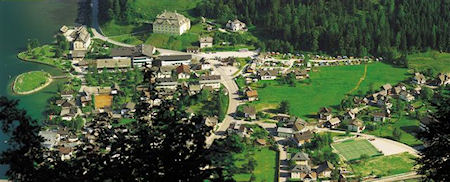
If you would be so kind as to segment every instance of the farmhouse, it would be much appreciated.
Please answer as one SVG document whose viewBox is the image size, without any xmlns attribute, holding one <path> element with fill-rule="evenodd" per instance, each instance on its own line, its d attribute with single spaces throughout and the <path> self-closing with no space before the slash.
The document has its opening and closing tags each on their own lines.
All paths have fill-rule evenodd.
<svg viewBox="0 0 450 182">
<path fill-rule="evenodd" d="M 256 119 L 256 108 L 253 106 L 244 106 L 243 109 L 244 117 L 250 119 Z"/>
<path fill-rule="evenodd" d="M 355 120 L 352 120 L 348 126 L 348 130 L 354 132 L 358 132 L 358 133 L 364 130 L 365 128 L 365 126 L 362 121 L 358 119 L 353 119 Z"/>
<path fill-rule="evenodd" d="M 305 143 L 311 142 L 309 141 L 313 138 L 313 134 L 309 129 L 308 131 L 301 133 L 295 133 L 293 139 L 296 144 L 300 147 L 301 146 Z"/>
<path fill-rule="evenodd" d="M 415 73 L 414 78 L 413 76 L 412 82 L 416 84 L 422 84 L 426 83 L 426 79 L 424 75 L 420 73 Z"/>
<path fill-rule="evenodd" d="M 247 31 L 247 29 L 246 24 L 237 19 L 236 19 L 233 21 L 229 20 L 226 25 L 227 26 L 225 27 L 233 32 L 243 31 Z"/>
<path fill-rule="evenodd" d="M 278 127 L 277 130 L 277 136 L 280 137 L 284 138 L 288 138 L 292 137 L 294 132 L 293 132 L 292 128 L 280 127 Z"/>
<path fill-rule="evenodd" d="M 189 79 L 190 77 L 190 67 L 187 65 L 181 64 L 183 65 L 181 65 L 176 68 L 176 72 L 178 76 L 178 79 Z"/>
<path fill-rule="evenodd" d="M 328 128 L 333 128 L 331 129 L 336 128 L 337 128 L 341 122 L 341 120 L 339 118 L 335 117 L 331 119 L 330 120 L 325 122 L 324 125 L 324 126 Z"/>
<path fill-rule="evenodd" d="M 291 179 L 295 180 L 308 181 L 315 181 L 317 178 L 317 173 L 313 171 L 312 171 L 310 167 L 306 165 L 296 165 L 295 167 L 291 169 Z"/>
<path fill-rule="evenodd" d="M 240 137 L 244 137 L 248 135 L 247 131 L 247 127 L 245 127 L 245 126 L 235 122 L 233 122 L 233 124 L 232 122 L 227 130 L 228 135 L 235 134 L 239 135 Z"/>
<path fill-rule="evenodd" d="M 277 78 L 278 72 L 277 70 L 260 70 L 258 74 L 261 81 L 262 80 L 275 80 Z"/>
<path fill-rule="evenodd" d="M 297 153 L 289 160 L 294 161 L 295 161 L 296 165 L 308 165 L 308 163 L 310 159 L 308 155 L 309 154 L 307 154 L 303 152 L 299 152 Z"/>
<path fill-rule="evenodd" d="M 202 87 L 210 87 L 215 90 L 217 90 L 219 89 L 221 85 L 220 84 L 221 76 L 219 75 L 204 75 L 199 77 L 200 81 L 199 82 Z"/>
<path fill-rule="evenodd" d="M 402 91 L 400 94 L 399 98 L 400 96 L 400 100 L 401 99 L 408 102 L 413 101 L 415 99 L 413 95 L 412 95 L 406 91 Z"/>
<path fill-rule="evenodd" d="M 380 122 L 384 122 L 387 118 L 386 113 L 382 112 L 376 112 L 378 113 L 374 113 L 373 116 L 373 121 Z"/>
<path fill-rule="evenodd" d="M 305 70 L 296 70 L 292 72 L 294 73 L 292 74 L 294 74 L 296 79 L 298 80 L 302 79 L 309 78 L 309 75 L 307 71 Z"/>
<path fill-rule="evenodd" d="M 322 120 L 329 121 L 331 119 L 332 115 L 332 111 L 331 109 L 326 107 L 323 107 L 319 110 L 318 115 L 319 119 Z"/>
<path fill-rule="evenodd" d="M 435 81 L 438 86 L 450 84 L 450 74 L 439 73 L 439 75 L 437 77 L 436 81 Z"/>
<path fill-rule="evenodd" d="M 161 14 L 157 15 L 156 19 L 153 23 L 153 32 L 156 33 L 160 33 L 173 34 L 180 35 L 184 33 L 190 29 L 191 25 L 191 23 L 189 19 L 182 15 L 176 12 L 171 12 L 165 11 Z"/>
<path fill-rule="evenodd" d="M 205 48 L 214 46 L 213 45 L 213 38 L 211 37 L 201 37 L 199 41 L 200 43 L 200 48 Z"/>
<path fill-rule="evenodd" d="M 316 171 L 319 177 L 323 178 L 327 178 L 331 177 L 331 174 L 334 168 L 333 164 L 329 163 L 331 162 L 325 161 L 327 162 L 324 162 L 317 167 Z"/>
<path fill-rule="evenodd" d="M 246 96 L 248 100 L 249 101 L 253 101 L 258 100 L 258 94 L 257 90 L 250 90 L 246 92 Z"/>
</svg>

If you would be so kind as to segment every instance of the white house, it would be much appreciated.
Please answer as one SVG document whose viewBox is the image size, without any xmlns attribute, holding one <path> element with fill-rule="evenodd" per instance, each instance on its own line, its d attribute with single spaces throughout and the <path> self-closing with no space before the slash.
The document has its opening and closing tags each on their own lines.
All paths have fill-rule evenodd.
<svg viewBox="0 0 450 182">
<path fill-rule="evenodd" d="M 226 28 L 234 32 L 243 31 L 247 31 L 247 29 L 246 24 L 237 19 L 236 19 L 233 21 L 229 20 L 226 25 Z"/>
<path fill-rule="evenodd" d="M 199 41 L 200 43 L 200 48 L 214 47 L 213 46 L 213 38 L 211 37 L 201 37 Z"/>
</svg>

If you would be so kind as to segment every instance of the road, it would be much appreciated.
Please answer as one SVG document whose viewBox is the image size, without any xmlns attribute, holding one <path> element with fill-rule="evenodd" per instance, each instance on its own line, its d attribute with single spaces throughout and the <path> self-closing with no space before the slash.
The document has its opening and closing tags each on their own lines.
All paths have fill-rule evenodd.
<svg viewBox="0 0 450 182">
<path fill-rule="evenodd" d="M 384 177 L 375 179 L 366 180 L 366 182 L 391 182 L 404 180 L 411 179 L 418 179 L 423 177 L 423 176 L 418 174 L 415 172 L 407 172 L 409 173 L 405 173 L 389 176 Z"/>
</svg>

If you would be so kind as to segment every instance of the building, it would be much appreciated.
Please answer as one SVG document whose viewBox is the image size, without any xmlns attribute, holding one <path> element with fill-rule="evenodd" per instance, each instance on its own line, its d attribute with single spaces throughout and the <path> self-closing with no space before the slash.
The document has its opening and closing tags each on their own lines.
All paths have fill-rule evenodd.
<svg viewBox="0 0 450 182">
<path fill-rule="evenodd" d="M 316 172 L 320 178 L 330 178 L 331 176 L 332 171 L 334 170 L 334 165 L 327 161 L 325 162 L 324 162 L 317 167 Z"/>
<path fill-rule="evenodd" d="M 420 73 L 415 73 L 414 78 L 413 76 L 412 82 L 416 84 L 424 84 L 426 83 L 426 79 L 424 75 Z"/>
<path fill-rule="evenodd" d="M 341 122 L 341 120 L 339 118 L 335 117 L 333 118 L 332 118 L 324 123 L 324 125 L 325 127 L 333 129 L 338 127 Z"/>
<path fill-rule="evenodd" d="M 290 160 L 295 162 L 296 165 L 308 165 L 310 159 L 308 155 L 309 154 L 307 154 L 303 152 L 299 152 L 297 153 L 293 156 L 292 156 Z"/>
<path fill-rule="evenodd" d="M 95 62 L 96 68 L 99 69 L 105 69 L 103 68 L 109 69 L 113 69 L 117 68 L 119 69 L 130 68 L 132 63 L 131 58 L 115 58 L 117 59 L 111 58 L 113 59 L 97 59 Z"/>
<path fill-rule="evenodd" d="M 91 38 L 89 32 L 87 31 L 87 27 L 83 26 L 81 26 L 73 28 L 68 28 L 67 26 L 63 26 L 60 30 L 61 32 L 65 37 L 68 42 L 71 43 L 71 49 L 70 56 L 72 59 L 83 58 L 84 58 L 87 51 L 91 43 Z"/>
<path fill-rule="evenodd" d="M 405 101 L 409 102 L 415 100 L 415 97 L 406 91 L 402 91 L 399 96 L 399 98 Z"/>
<path fill-rule="evenodd" d="M 205 125 L 211 127 L 213 127 L 217 125 L 218 123 L 218 118 L 216 117 L 206 117 L 204 123 L 205 121 Z"/>
<path fill-rule="evenodd" d="M 178 76 L 178 79 L 189 79 L 190 77 L 190 67 L 189 65 L 185 65 L 183 64 L 181 65 L 176 68 L 176 72 Z"/>
<path fill-rule="evenodd" d="M 450 74 L 439 73 L 436 80 L 435 79 L 435 84 L 439 86 L 444 85 L 450 84 Z"/>
<path fill-rule="evenodd" d="M 156 52 L 156 48 L 154 46 L 142 44 L 134 47 L 128 47 L 112 48 L 111 51 L 111 57 L 116 58 L 131 58 L 132 60 L 132 64 L 135 66 L 139 67 L 147 65 L 152 65 L 153 60 L 153 56 Z"/>
<path fill-rule="evenodd" d="M 256 108 L 253 106 L 244 106 L 243 109 L 244 117 L 248 119 L 256 119 Z"/>
<path fill-rule="evenodd" d="M 49 131 L 39 131 L 39 136 L 43 138 L 44 138 L 44 142 L 42 142 L 42 145 L 50 149 L 57 145 L 58 144 L 60 140 L 60 136 L 57 132 Z"/>
<path fill-rule="evenodd" d="M 249 101 L 253 101 L 258 100 L 258 94 L 257 90 L 250 90 L 246 92 L 246 96 L 248 100 Z"/>
<path fill-rule="evenodd" d="M 236 19 L 233 21 L 229 20 L 226 25 L 226 28 L 232 31 L 232 32 L 247 31 L 247 29 L 246 24 L 237 19 Z"/>
<path fill-rule="evenodd" d="M 309 78 L 309 75 L 307 71 L 302 69 L 303 70 L 296 70 L 291 72 L 296 76 L 294 77 L 298 80 Z"/>
<path fill-rule="evenodd" d="M 279 137 L 286 138 L 290 138 L 292 137 L 294 132 L 292 128 L 280 127 L 278 127 L 277 130 L 277 136 Z"/>
<path fill-rule="evenodd" d="M 213 38 L 211 37 L 201 37 L 199 41 L 200 43 L 200 48 L 214 47 L 213 46 Z"/>
<path fill-rule="evenodd" d="M 200 48 L 197 46 L 192 46 L 194 47 L 190 47 L 186 48 L 186 52 L 189 53 L 191 53 L 196 54 L 200 52 Z"/>
<path fill-rule="evenodd" d="M 300 147 L 301 146 L 305 143 L 306 143 L 310 142 L 313 137 L 313 133 L 309 130 L 308 131 L 301 133 L 295 133 L 293 139 L 296 144 Z"/>
<path fill-rule="evenodd" d="M 317 179 L 317 173 L 313 171 L 312 171 L 310 167 L 306 165 L 295 165 L 290 171 L 291 175 L 291 179 L 295 180 L 308 181 L 316 181 Z"/>
<path fill-rule="evenodd" d="M 239 135 L 240 137 L 244 137 L 248 135 L 247 131 L 247 127 L 245 127 L 245 126 L 235 122 L 233 122 L 233 124 L 232 122 L 227 130 L 228 135 L 235 134 Z"/>
<path fill-rule="evenodd" d="M 157 62 L 158 66 L 166 66 L 173 65 L 177 66 L 182 64 L 189 65 L 190 65 L 192 57 L 193 56 L 189 54 L 186 54 L 182 55 L 162 55 L 157 58 Z"/>
<path fill-rule="evenodd" d="M 157 15 L 156 19 L 153 23 L 153 31 L 154 33 L 158 33 L 173 34 L 180 35 L 184 33 L 190 29 L 191 24 L 190 20 L 183 15 L 179 14 L 180 13 L 174 12 L 165 11 L 161 14 Z"/>
<path fill-rule="evenodd" d="M 322 120 L 329 121 L 332 117 L 332 112 L 331 108 L 323 107 L 319 110 L 318 115 L 319 119 Z"/>
<path fill-rule="evenodd" d="M 278 71 L 274 70 L 260 70 L 258 74 L 258 75 L 261 81 L 262 80 L 274 80 L 276 79 L 278 75 Z"/>
<path fill-rule="evenodd" d="M 376 112 L 378 113 L 374 113 L 373 116 L 373 121 L 379 122 L 383 122 L 386 121 L 387 118 L 386 113 L 382 112 Z"/>
<path fill-rule="evenodd" d="M 365 129 L 365 125 L 364 124 L 361 120 L 357 119 L 353 119 L 355 120 L 352 120 L 348 126 L 348 130 L 352 132 L 358 132 L 358 133 L 364 130 Z"/>
<path fill-rule="evenodd" d="M 220 85 L 221 76 L 219 75 L 203 75 L 205 76 L 200 76 L 200 80 L 199 82 L 203 89 L 205 87 L 210 87 L 215 90 L 216 90 L 220 89 L 221 83 Z"/>
</svg>

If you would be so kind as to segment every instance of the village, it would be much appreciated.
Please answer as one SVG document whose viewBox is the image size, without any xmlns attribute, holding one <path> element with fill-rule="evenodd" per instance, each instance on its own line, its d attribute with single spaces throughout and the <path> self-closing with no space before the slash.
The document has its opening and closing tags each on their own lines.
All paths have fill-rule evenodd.
<svg viewBox="0 0 450 182">
<path fill-rule="evenodd" d="M 217 44 L 228 44 L 224 42 L 215 42 L 211 36 L 199 37 L 197 46 L 188 47 L 185 52 L 161 49 L 148 44 L 121 46 L 96 35 L 96 30 L 83 26 L 73 27 L 63 26 L 59 32 L 71 45 L 70 51 L 66 56 L 72 66 L 67 71 L 69 80 L 50 103 L 52 110 L 46 123 L 46 130 L 39 133 L 45 140 L 44 145 L 52 151 L 58 151 L 63 160 L 70 160 L 77 145 L 84 143 L 94 144 L 101 128 L 115 128 L 115 132 L 128 132 L 128 124 L 143 118 L 135 118 L 135 113 L 139 103 L 146 103 L 147 109 L 157 108 L 166 100 L 178 100 L 181 92 L 188 93 L 190 98 L 199 98 L 206 94 L 208 99 L 198 100 L 188 107 L 191 113 L 205 116 L 204 124 L 213 128 L 212 134 L 206 137 L 208 146 L 216 139 L 236 135 L 242 138 L 251 138 L 256 145 L 264 147 L 271 145 L 278 153 L 276 171 L 278 181 L 322 181 L 336 179 L 372 179 L 383 175 L 354 174 L 348 162 L 365 158 L 362 154 L 349 155 L 351 149 L 340 148 L 340 143 L 361 142 L 360 146 L 368 150 L 368 157 L 396 155 L 406 152 L 414 156 L 418 155 L 417 149 L 399 142 L 397 138 L 385 138 L 364 132 L 390 123 L 393 117 L 398 118 L 404 115 L 413 115 L 418 108 L 427 111 L 424 93 L 428 94 L 439 87 L 450 83 L 450 74 L 439 73 L 437 77 L 430 77 L 418 72 L 414 73 L 408 80 L 394 85 L 387 83 L 365 95 L 349 97 L 350 103 L 338 109 L 324 105 L 311 118 L 303 118 L 289 113 L 289 105 L 280 101 L 280 106 L 274 111 L 261 110 L 252 104 L 261 100 L 256 83 L 267 81 L 278 81 L 284 84 L 292 84 L 311 79 L 310 74 L 321 67 L 379 64 L 384 58 L 368 57 L 361 58 L 342 56 L 335 57 L 315 55 L 291 54 L 281 54 L 277 52 L 263 52 L 243 49 L 236 51 L 221 52 L 208 50 Z M 180 35 L 191 29 L 190 20 L 182 15 L 175 12 L 165 11 L 158 15 L 153 25 L 153 32 Z M 247 31 L 246 24 L 236 19 L 228 21 L 224 29 L 215 30 L 234 34 Z M 331 136 L 323 148 L 331 148 L 323 155 L 340 155 L 329 160 L 318 157 L 316 153 L 323 149 L 314 145 L 318 140 Z M 111 118 L 114 122 L 98 122 L 94 126 L 90 121 L 97 116 Z M 207 31 L 214 31 L 212 23 L 205 22 Z M 429 122 L 426 115 L 417 118 L 423 123 Z M 264 129 L 269 134 L 256 135 L 260 129 Z M 151 123 L 154 112 L 145 119 Z"/>
</svg>

